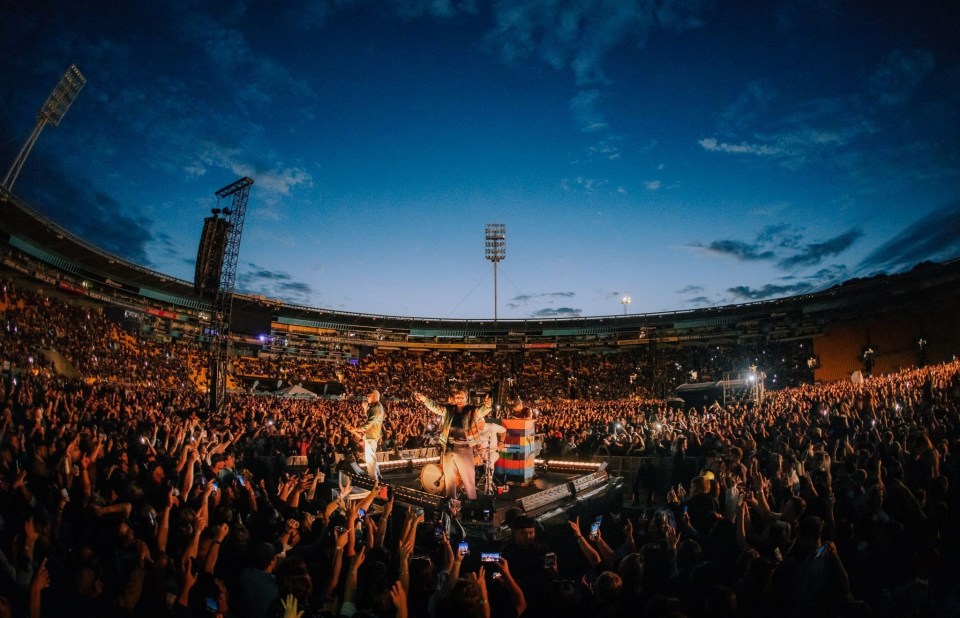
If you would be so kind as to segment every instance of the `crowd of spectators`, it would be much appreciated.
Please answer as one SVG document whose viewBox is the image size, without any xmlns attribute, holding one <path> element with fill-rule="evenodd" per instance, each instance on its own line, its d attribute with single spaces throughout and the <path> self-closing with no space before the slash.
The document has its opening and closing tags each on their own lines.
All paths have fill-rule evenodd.
<svg viewBox="0 0 960 618">
<path fill-rule="evenodd" d="M 443 391 L 454 382 L 470 391 L 479 391 L 504 384 L 509 393 L 525 400 L 544 399 L 606 400 L 652 398 L 689 381 L 718 381 L 746 374 L 751 366 L 763 366 L 770 387 L 778 388 L 812 381 L 812 370 L 808 365 L 811 355 L 809 342 L 797 341 L 720 350 L 715 347 L 688 347 L 658 351 L 651 348 L 616 350 L 605 353 L 581 350 L 521 352 L 506 354 L 437 353 L 417 351 L 372 352 L 354 364 L 333 363 L 321 357 L 267 354 L 254 357 L 237 357 L 232 364 L 236 373 L 268 383 L 327 383 L 341 383 L 349 396 L 361 395 L 373 387 L 392 397 L 407 398 L 414 392 Z"/>
<path fill-rule="evenodd" d="M 680 410 L 658 399 L 542 398 L 537 422 L 557 451 L 572 456 L 632 454 L 702 462 L 691 475 L 680 465 L 664 492 L 635 506 L 615 504 L 605 513 L 572 510 L 568 522 L 548 529 L 521 513 L 512 514 L 507 542 L 472 540 L 469 554 L 416 510 L 402 508 L 389 493 L 357 491 L 341 484 L 336 469 L 356 457 L 357 446 L 346 428 L 362 421 L 363 409 L 356 401 L 298 400 L 234 393 L 221 412 L 210 413 L 185 357 L 202 355 L 184 346 L 130 342 L 94 309 L 81 308 L 5 286 L 0 353 L 0 616 L 236 616 L 253 618 L 315 616 L 778 616 L 949 616 L 957 613 L 959 479 L 960 363 L 955 362 L 852 382 L 769 391 L 763 401 Z M 384 360 L 365 370 L 362 387 L 390 385 L 423 390 L 440 399 L 450 390 L 445 372 L 485 374 L 482 362 L 462 359 L 457 367 L 427 364 L 419 380 L 405 386 L 409 362 Z M 384 447 L 418 444 L 429 432 L 429 417 L 411 400 L 388 401 Z M 58 374 L 50 350 L 68 359 L 78 376 Z M 500 550 L 486 563 L 480 554 Z"/>
</svg>

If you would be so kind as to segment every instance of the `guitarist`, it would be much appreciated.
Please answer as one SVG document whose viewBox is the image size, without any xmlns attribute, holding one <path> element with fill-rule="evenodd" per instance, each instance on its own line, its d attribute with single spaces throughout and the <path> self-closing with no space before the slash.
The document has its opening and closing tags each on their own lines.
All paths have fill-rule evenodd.
<svg viewBox="0 0 960 618">
<path fill-rule="evenodd" d="M 374 388 L 366 396 L 366 422 L 358 428 L 347 428 L 364 444 L 364 457 L 368 475 L 374 479 L 380 479 L 379 467 L 377 460 L 377 447 L 382 434 L 382 428 L 386 411 L 380 401 L 380 392 Z"/>
</svg>

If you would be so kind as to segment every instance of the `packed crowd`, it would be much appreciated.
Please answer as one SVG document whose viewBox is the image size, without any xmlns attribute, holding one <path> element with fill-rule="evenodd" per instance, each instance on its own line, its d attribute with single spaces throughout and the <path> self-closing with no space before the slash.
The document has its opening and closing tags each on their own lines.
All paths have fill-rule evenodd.
<svg viewBox="0 0 960 618">
<path fill-rule="evenodd" d="M 652 503 L 600 513 L 572 510 L 568 524 L 548 529 L 520 513 L 511 517 L 511 538 L 502 545 L 471 541 L 468 554 L 434 522 L 395 503 L 390 492 L 360 492 L 341 484 L 336 469 L 357 456 L 357 445 L 346 427 L 359 425 L 364 413 L 358 402 L 289 400 L 233 394 L 222 412 L 207 414 L 204 393 L 181 386 L 190 380 L 185 364 L 163 364 L 182 349 L 129 345 L 100 316 L 31 294 L 5 289 L 0 399 L 0 616 L 86 615 L 291 617 L 332 615 L 415 616 L 950 616 L 960 609 L 957 524 L 960 423 L 960 362 L 869 378 L 862 384 L 811 385 L 771 392 L 761 403 L 678 410 L 658 400 L 542 400 L 537 423 L 560 451 L 587 456 L 599 451 L 703 461 L 692 475 L 681 466 Z M 389 403 L 384 446 L 416 444 L 430 430 L 423 409 L 403 399 Z M 83 374 L 75 378 L 60 375 L 41 349 L 55 349 Z M 441 399 L 450 388 L 442 379 L 415 384 Z M 389 383 L 394 376 L 367 371 L 367 386 Z"/>
<path fill-rule="evenodd" d="M 257 357 L 239 357 L 232 363 L 237 374 L 257 378 L 264 384 L 271 380 L 281 380 L 285 383 L 311 383 L 338 382 L 343 384 L 348 396 L 361 395 L 373 387 L 390 396 L 403 399 L 418 391 L 445 391 L 453 382 L 471 391 L 480 391 L 502 384 L 513 394 L 525 400 L 542 399 L 611 400 L 624 398 L 647 399 L 689 381 L 714 381 L 734 377 L 757 365 L 764 367 L 771 387 L 789 386 L 812 381 L 812 371 L 807 365 L 811 352 L 808 343 L 800 341 L 724 349 L 688 347 L 655 352 L 651 349 L 621 350 L 606 354 L 584 351 L 545 352 L 502 354 L 447 354 L 397 351 L 371 354 L 358 360 L 356 365 L 332 363 L 321 358 L 263 354 Z"/>
</svg>

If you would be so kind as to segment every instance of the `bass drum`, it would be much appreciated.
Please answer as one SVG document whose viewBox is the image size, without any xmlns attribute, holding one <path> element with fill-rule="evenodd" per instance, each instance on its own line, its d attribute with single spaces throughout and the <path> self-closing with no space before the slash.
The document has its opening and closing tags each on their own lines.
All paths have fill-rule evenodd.
<svg viewBox="0 0 960 618">
<path fill-rule="evenodd" d="M 431 494 L 438 495 L 444 493 L 445 488 L 443 471 L 442 467 L 436 464 L 428 463 L 421 469 L 420 480 L 423 491 Z"/>
</svg>

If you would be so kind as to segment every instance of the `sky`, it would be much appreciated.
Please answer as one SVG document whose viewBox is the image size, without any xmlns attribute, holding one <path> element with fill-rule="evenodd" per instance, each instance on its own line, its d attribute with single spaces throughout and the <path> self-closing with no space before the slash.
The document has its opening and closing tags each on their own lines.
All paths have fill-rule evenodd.
<svg viewBox="0 0 960 618">
<path fill-rule="evenodd" d="M 960 257 L 960 4 L 946 1 L 743 0 L 350 0 L 216 3 L 193 0 L 111 3 L 90 0 L 0 1 L 0 170 L 6 171 L 33 128 L 37 112 L 67 67 L 75 63 L 88 81 L 58 127 L 44 127 L 13 191 L 45 216 L 107 251 L 165 274 L 192 281 L 203 218 L 218 204 L 214 192 L 242 176 L 253 178 L 237 267 L 237 290 L 313 307 L 375 314 L 443 318 L 510 319 L 615 315 L 685 310 L 756 301 L 821 290 L 857 277 L 906 271 L 918 263 Z M 485 224 L 506 225 L 506 257 L 496 267 L 484 258 Z"/>
</svg>

